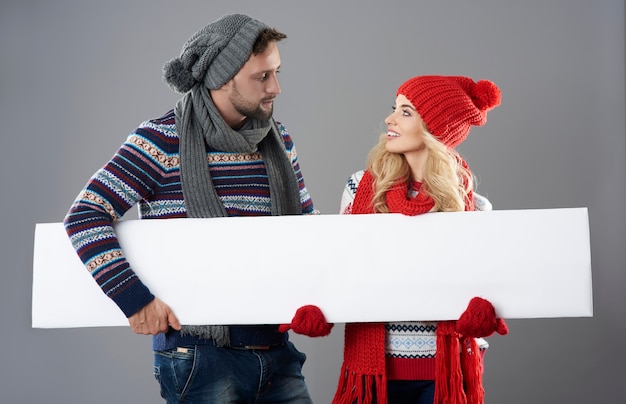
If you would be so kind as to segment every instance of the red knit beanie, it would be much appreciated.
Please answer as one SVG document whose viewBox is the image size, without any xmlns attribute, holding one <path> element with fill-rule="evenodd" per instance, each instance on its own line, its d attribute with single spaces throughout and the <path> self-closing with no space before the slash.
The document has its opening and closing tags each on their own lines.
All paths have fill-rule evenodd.
<svg viewBox="0 0 626 404">
<path fill-rule="evenodd" d="M 402 94 L 411 102 L 428 127 L 429 131 L 443 143 L 452 149 L 464 141 L 469 133 L 471 126 L 483 126 L 487 120 L 487 112 L 500 104 L 501 98 L 500 90 L 493 82 L 486 80 L 481 80 L 476 83 L 470 78 L 459 76 L 417 76 L 408 80 L 399 87 L 396 95 Z"/>
</svg>

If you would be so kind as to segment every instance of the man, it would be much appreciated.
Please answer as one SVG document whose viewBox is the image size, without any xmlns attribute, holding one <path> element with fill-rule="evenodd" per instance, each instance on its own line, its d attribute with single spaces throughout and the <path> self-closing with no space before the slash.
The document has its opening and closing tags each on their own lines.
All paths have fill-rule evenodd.
<svg viewBox="0 0 626 404">
<path fill-rule="evenodd" d="M 180 56 L 164 66 L 164 80 L 175 90 L 184 94 L 174 109 L 159 118 L 144 122 L 131 134 L 109 162 L 93 175 L 72 205 L 65 218 L 65 228 L 79 256 L 102 289 L 123 311 L 135 333 L 152 335 L 155 358 L 155 375 L 161 386 L 161 395 L 168 402 L 215 403 L 220 402 L 311 403 L 301 370 L 305 357 L 288 340 L 287 332 L 279 331 L 277 325 L 233 326 L 207 325 L 182 325 L 168 305 L 153 295 L 133 271 L 125 258 L 112 225 L 137 203 L 141 218 L 150 219 L 301 214 L 317 214 L 300 172 L 294 145 L 284 126 L 273 120 L 273 101 L 281 91 L 277 76 L 281 63 L 277 44 L 286 35 L 250 17 L 238 14 L 224 16 L 198 31 L 183 46 Z M 163 234 L 163 245 L 157 246 L 158 253 L 177 254 L 168 250 L 167 239 L 176 235 Z M 208 248 L 207 254 L 220 254 Z"/>
</svg>

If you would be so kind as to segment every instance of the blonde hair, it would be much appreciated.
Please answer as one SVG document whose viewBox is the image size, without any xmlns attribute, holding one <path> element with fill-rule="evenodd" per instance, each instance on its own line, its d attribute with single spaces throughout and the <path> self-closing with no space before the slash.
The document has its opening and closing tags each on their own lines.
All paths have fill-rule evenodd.
<svg viewBox="0 0 626 404">
<path fill-rule="evenodd" d="M 448 212 L 455 211 L 464 211 L 474 184 L 471 172 L 463 164 L 463 160 L 456 150 L 447 147 L 431 134 L 424 123 L 423 139 L 429 153 L 423 169 L 424 176 L 420 192 L 424 192 L 435 201 L 434 211 Z M 380 135 L 378 144 L 371 149 L 368 155 L 367 168 L 374 177 L 374 195 L 372 203 L 375 212 L 388 213 L 389 209 L 386 202 L 385 194 L 391 187 L 399 182 L 404 182 L 408 184 L 411 180 L 411 170 L 403 154 L 388 152 L 385 147 L 387 134 L 385 133 Z"/>
</svg>

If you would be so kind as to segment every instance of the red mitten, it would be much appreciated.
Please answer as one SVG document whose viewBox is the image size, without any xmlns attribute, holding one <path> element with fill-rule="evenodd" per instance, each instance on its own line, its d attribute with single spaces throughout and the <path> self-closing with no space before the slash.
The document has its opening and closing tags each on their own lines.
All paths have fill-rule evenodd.
<svg viewBox="0 0 626 404">
<path fill-rule="evenodd" d="M 470 300 L 467 308 L 456 323 L 456 331 L 466 337 L 470 337 L 474 338 L 487 337 L 496 332 L 501 335 L 508 335 L 508 328 L 504 320 L 500 318 L 496 318 L 496 314 L 494 306 L 487 300 L 479 297 L 475 297 Z"/>
<path fill-rule="evenodd" d="M 329 335 L 334 324 L 327 322 L 325 317 L 319 307 L 312 305 L 307 305 L 299 308 L 292 320 L 291 324 L 284 324 L 279 326 L 279 332 L 285 332 L 291 329 L 296 333 L 312 337 L 317 337 Z"/>
</svg>

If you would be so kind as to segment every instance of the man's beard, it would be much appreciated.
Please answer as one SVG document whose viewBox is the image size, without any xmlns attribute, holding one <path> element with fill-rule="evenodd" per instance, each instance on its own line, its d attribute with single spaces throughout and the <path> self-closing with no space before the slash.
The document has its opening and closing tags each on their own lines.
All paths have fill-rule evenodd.
<svg viewBox="0 0 626 404">
<path fill-rule="evenodd" d="M 238 91 L 236 87 L 237 86 L 233 86 L 233 92 L 230 97 L 230 101 L 237 112 L 246 117 L 255 119 L 260 120 L 267 120 L 271 118 L 273 114 L 273 106 L 268 110 L 262 110 L 260 102 L 259 104 L 255 104 L 244 99 Z"/>
</svg>

